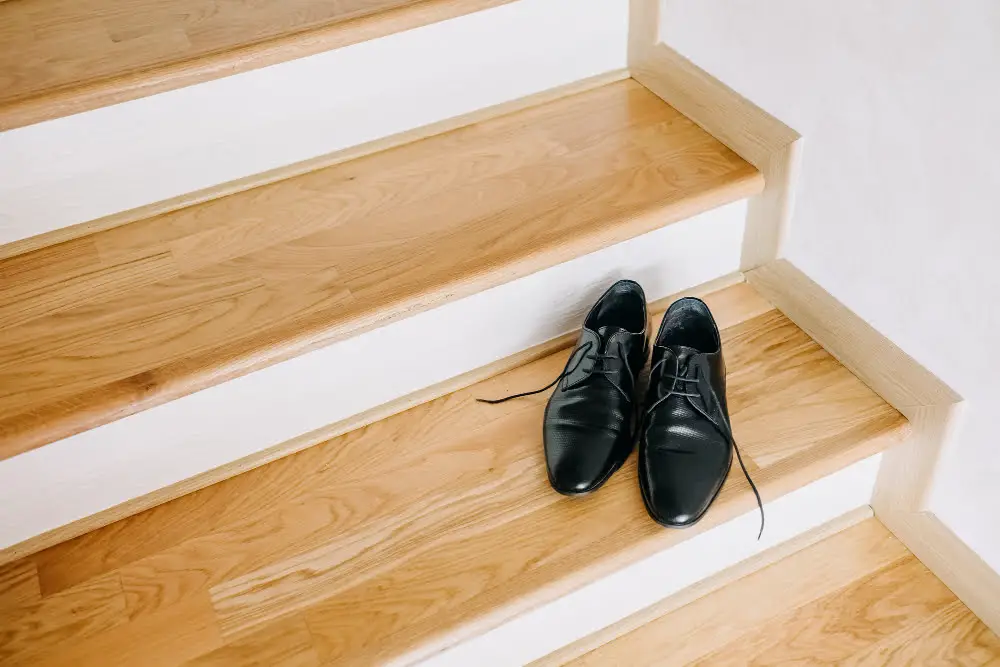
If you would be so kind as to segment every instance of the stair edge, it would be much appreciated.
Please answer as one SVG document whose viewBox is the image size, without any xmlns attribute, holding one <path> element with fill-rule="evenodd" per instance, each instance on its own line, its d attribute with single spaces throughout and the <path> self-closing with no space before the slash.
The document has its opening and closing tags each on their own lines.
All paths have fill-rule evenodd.
<svg viewBox="0 0 1000 667">
<path fill-rule="evenodd" d="M 787 557 L 874 516 L 872 508 L 866 504 L 741 561 L 719 572 L 688 586 L 656 603 L 582 638 L 530 663 L 527 667 L 558 667 L 580 657 L 665 615 L 712 593 L 755 572 L 778 562 Z"/>
<path fill-rule="evenodd" d="M 0 106 L 0 132 L 145 97 L 356 44 L 510 3 L 514 0 L 423 0 L 416 4 L 407 5 L 329 25 L 285 35 L 187 60 L 74 86 L 66 86 L 33 96 L 12 100 Z"/>
<path fill-rule="evenodd" d="M 526 622 L 549 605 L 559 605 L 566 596 L 574 596 L 591 584 L 601 585 L 606 578 L 618 577 L 636 566 L 640 568 L 649 560 L 663 557 L 691 540 L 722 530 L 731 530 L 743 521 L 746 539 L 744 546 L 753 546 L 756 533 L 756 505 L 750 490 L 740 494 L 739 502 L 730 502 L 727 507 L 714 509 L 715 520 L 710 523 L 703 522 L 682 531 L 668 529 L 631 549 L 592 567 L 577 571 L 545 587 L 532 592 L 532 599 L 515 610 L 498 610 L 488 618 L 475 619 L 447 630 L 423 645 L 414 647 L 408 653 L 390 658 L 390 664 L 425 664 L 429 667 L 438 667 L 437 658 L 446 656 L 441 665 L 463 664 L 467 661 L 450 659 L 448 652 L 465 648 L 464 644 L 479 641 L 490 632 L 508 630 L 508 625 Z M 842 506 L 817 506 L 831 518 L 867 505 L 882 454 L 877 453 L 860 456 L 850 463 L 825 472 L 767 500 L 775 503 L 798 493 L 814 494 L 819 487 L 827 490 L 818 494 L 825 498 L 831 497 L 831 485 L 838 487 L 844 479 L 865 478 L 862 489 L 854 488 L 851 494 L 832 494 Z M 682 593 L 690 586 L 696 586 L 708 577 L 700 577 L 660 600 Z M 637 613 L 657 604 L 640 606 Z M 816 515 L 805 512 L 797 520 Z M 617 622 L 633 614 L 629 613 L 613 622 Z M 512 612 L 501 617 L 501 611 Z M 757 484 L 765 494 L 763 485 Z"/>
<path fill-rule="evenodd" d="M 458 626 L 442 628 L 440 633 L 423 644 L 411 647 L 408 651 L 391 659 L 392 664 L 413 664 L 430 659 L 492 630 L 498 628 L 578 590 L 591 583 L 612 575 L 660 552 L 667 551 L 690 539 L 723 526 L 748 512 L 756 512 L 756 500 L 748 487 L 718 507 L 697 525 L 680 531 L 667 530 L 662 534 L 642 540 L 591 565 L 575 571 L 482 617 L 473 618 Z M 755 480 L 765 505 L 879 455 L 908 436 L 911 430 L 905 418 L 897 426 L 844 452 L 830 465 L 814 465 L 770 479 Z"/>
<path fill-rule="evenodd" d="M 0 429 L 8 435 L 0 450 L 0 461 L 21 454 L 312 351 L 525 276 L 748 197 L 760 192 L 764 185 L 762 175 L 748 166 L 747 173 L 728 177 L 725 182 L 679 200 L 659 202 L 638 213 L 624 215 L 596 230 L 531 249 L 483 272 L 468 268 L 442 283 L 424 286 L 420 291 L 399 296 L 375 309 L 357 308 L 345 315 L 322 312 L 303 321 L 292 321 L 225 344 L 192 357 L 186 357 L 97 388 L 0 421 Z"/>
<path fill-rule="evenodd" d="M 178 196 L 1 244 L 0 249 L 0 261 L 160 215 L 172 212 L 296 177 L 452 131 L 466 126 L 511 114 L 628 79 L 630 73 L 625 69 L 616 69 L 594 76 L 486 107 L 314 157 L 186 193 Z"/>
<path fill-rule="evenodd" d="M 751 489 L 747 486 L 728 499 L 721 495 L 713 512 L 698 524 L 683 531 L 671 531 L 644 538 L 628 546 L 510 602 L 484 616 L 470 619 L 458 625 L 445 628 L 422 644 L 411 648 L 401 655 L 392 656 L 392 664 L 409 664 L 431 659 L 480 636 L 501 627 L 586 586 L 699 535 L 724 525 L 741 515 L 756 508 L 756 502 Z M 755 474 L 755 481 L 765 505 L 826 478 L 880 455 L 887 450 L 908 441 L 915 431 L 906 416 L 897 412 L 894 420 L 877 433 L 820 459 L 798 461 L 795 456 Z"/>
<path fill-rule="evenodd" d="M 576 340 L 577 332 L 570 332 L 488 364 L 408 394 L 297 437 L 149 493 L 6 547 L 0 547 L 0 566 L 141 512 L 174 499 L 259 467 L 317 444 L 465 388 L 496 375 L 502 374 L 570 346 Z M 737 271 L 653 301 L 649 305 L 650 315 L 662 312 L 681 295 L 703 295 L 745 282 L 744 274 Z"/>
</svg>

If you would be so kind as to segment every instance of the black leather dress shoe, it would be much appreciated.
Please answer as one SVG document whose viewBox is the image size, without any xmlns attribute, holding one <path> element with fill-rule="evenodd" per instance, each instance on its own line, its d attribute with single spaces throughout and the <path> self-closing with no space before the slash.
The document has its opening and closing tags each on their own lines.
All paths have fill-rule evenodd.
<svg viewBox="0 0 1000 667">
<path fill-rule="evenodd" d="M 698 298 L 684 298 L 674 303 L 667 311 L 655 340 L 639 450 L 639 482 L 646 508 L 653 519 L 664 526 L 681 527 L 692 525 L 704 515 L 720 491 L 731 467 L 734 447 L 726 399 L 726 370 L 718 328 L 706 304 Z"/>
<path fill-rule="evenodd" d="M 622 280 L 610 287 L 598 301 L 587 316 L 578 343 L 570 357 L 546 408 L 543 427 L 544 447 L 549 480 L 555 490 L 566 495 L 586 494 L 599 488 L 628 457 L 634 445 L 635 431 L 638 421 L 636 380 L 645 363 L 647 352 L 647 318 L 645 296 L 640 286 L 633 281 Z"/>
</svg>

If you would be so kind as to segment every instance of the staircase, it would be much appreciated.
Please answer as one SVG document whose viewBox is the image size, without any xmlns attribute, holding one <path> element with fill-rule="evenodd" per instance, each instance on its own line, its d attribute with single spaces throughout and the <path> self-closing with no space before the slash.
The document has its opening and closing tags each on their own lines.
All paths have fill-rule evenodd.
<svg viewBox="0 0 1000 667">
<path fill-rule="evenodd" d="M 627 3 L 554 0 L 233 4 L 17 0 L 0 5 L 0 169 L 7 178 L 0 271 L 0 507 L 0 561 L 0 663 L 11 664 L 339 664 L 522 665 L 553 653 L 724 570 L 869 504 L 883 451 L 908 439 L 910 423 L 775 305 L 775 280 L 753 278 L 760 267 L 792 271 L 778 256 L 793 180 L 789 129 L 689 66 L 639 44 L 649 17 Z M 734 433 L 765 503 L 768 527 L 758 543 L 755 497 L 737 467 L 707 516 L 691 530 L 663 530 L 642 509 L 633 457 L 597 494 L 580 500 L 555 495 L 544 476 L 540 426 L 547 393 L 492 406 L 474 401 L 543 386 L 561 370 L 584 313 L 610 280 L 632 276 L 645 286 L 654 323 L 675 297 L 694 293 L 706 299 L 722 329 Z M 389 59 L 426 77 L 418 92 L 403 79 L 360 80 Z M 469 63 L 434 55 L 452 43 L 469 50 Z M 315 82 L 357 82 L 358 101 L 336 87 Z M 67 162 L 39 160 L 51 148 Z"/>
</svg>

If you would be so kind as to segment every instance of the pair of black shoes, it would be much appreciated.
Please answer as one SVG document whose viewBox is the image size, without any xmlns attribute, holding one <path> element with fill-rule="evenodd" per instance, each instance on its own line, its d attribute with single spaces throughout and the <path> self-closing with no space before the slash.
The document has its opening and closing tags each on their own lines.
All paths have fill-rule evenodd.
<svg viewBox="0 0 1000 667">
<path fill-rule="evenodd" d="M 561 375 L 549 386 L 556 385 L 544 415 L 544 445 L 549 481 L 555 490 L 566 495 L 583 495 L 597 490 L 627 460 L 638 438 L 640 490 L 649 515 L 662 526 L 681 527 L 692 525 L 704 515 L 720 491 L 729 472 L 735 450 L 742 469 L 749 479 L 732 435 L 726 399 L 726 370 L 718 328 L 707 305 L 698 298 L 680 298 L 667 310 L 653 344 L 648 386 L 643 399 L 638 380 L 649 356 L 646 301 L 642 288 L 635 281 L 621 280 L 606 291 L 586 317 L 581 335 Z"/>
</svg>

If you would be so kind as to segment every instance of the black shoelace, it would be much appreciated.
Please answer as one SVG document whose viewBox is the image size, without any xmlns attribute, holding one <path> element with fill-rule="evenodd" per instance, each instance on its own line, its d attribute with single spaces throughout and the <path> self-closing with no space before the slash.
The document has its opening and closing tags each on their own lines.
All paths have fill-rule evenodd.
<svg viewBox="0 0 1000 667">
<path fill-rule="evenodd" d="M 715 405 L 715 411 L 723 418 L 718 422 L 693 401 L 688 401 L 700 414 L 717 428 L 731 443 L 736 453 L 739 464 L 756 498 L 761 518 L 760 528 L 757 540 L 760 540 L 763 532 L 765 520 L 764 510 L 761 496 L 744 463 L 738 446 L 714 388 L 709 383 L 708 387 Z M 681 396 L 706 400 L 700 393 L 683 392 L 675 390 L 678 382 L 691 383 L 698 383 L 698 377 L 689 378 L 664 373 L 660 378 L 674 380 L 674 385 L 668 393 L 653 403 L 647 410 L 647 415 L 651 414 L 655 408 L 672 396 Z M 651 368 L 650 375 L 669 358 L 665 356 Z"/>
<path fill-rule="evenodd" d="M 581 365 L 584 360 L 589 359 L 593 361 L 595 365 L 600 364 L 601 368 L 594 368 L 590 373 L 602 375 L 631 403 L 632 399 L 612 378 L 611 374 L 615 372 L 604 367 L 604 361 L 620 359 L 634 386 L 634 380 L 621 341 L 617 340 L 620 356 L 606 353 L 600 354 L 588 354 L 593 347 L 593 341 L 588 341 L 572 353 L 571 359 L 579 353 L 583 352 L 570 367 L 547 385 L 539 389 L 515 394 L 497 399 L 488 399 L 476 398 L 478 402 L 490 404 L 498 404 L 509 400 L 541 393 L 549 389 L 565 378 L 571 375 Z"/>
</svg>

